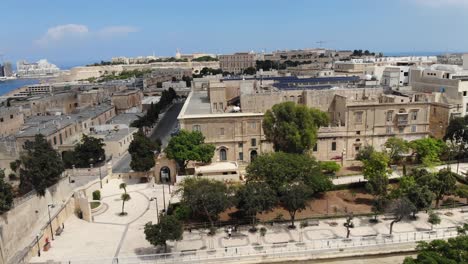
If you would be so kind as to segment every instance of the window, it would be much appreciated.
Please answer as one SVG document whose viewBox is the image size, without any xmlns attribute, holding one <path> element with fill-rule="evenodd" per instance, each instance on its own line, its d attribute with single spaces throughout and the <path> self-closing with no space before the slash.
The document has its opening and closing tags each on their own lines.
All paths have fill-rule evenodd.
<svg viewBox="0 0 468 264">
<path fill-rule="evenodd" d="M 362 118 L 363 112 L 356 112 L 355 115 L 355 123 L 358 124 L 362 124 Z"/>
<path fill-rule="evenodd" d="M 222 148 L 224 149 L 221 149 L 219 153 L 220 157 L 221 162 L 222 161 L 226 161 L 227 159 L 227 153 L 226 149 Z"/>
<path fill-rule="evenodd" d="M 417 132 L 417 126 L 415 125 L 414 124 L 411 128 L 411 132 L 414 132 L 412 133 Z"/>
<path fill-rule="evenodd" d="M 388 111 L 386 115 L 386 121 L 389 122 L 393 120 L 393 111 Z"/>
<path fill-rule="evenodd" d="M 55 146 L 57 144 L 57 140 L 55 136 L 54 135 L 53 141 Z"/>
<path fill-rule="evenodd" d="M 62 134 L 59 134 L 60 145 L 64 144 L 63 143 Z"/>
<path fill-rule="evenodd" d="M 0 118 L 0 122 L 3 122 L 5 120 L 2 118 Z"/>
<path fill-rule="evenodd" d="M 252 129 L 256 129 L 256 126 L 257 122 L 256 121 L 253 121 L 249 122 L 249 127 Z"/>
<path fill-rule="evenodd" d="M 403 133 L 404 131 L 404 127 L 399 127 L 399 133 Z"/>
<path fill-rule="evenodd" d="M 223 106 L 223 103 L 219 103 L 219 107 L 222 112 L 224 108 Z"/>
<path fill-rule="evenodd" d="M 217 110 L 217 103 L 213 103 L 213 109 L 216 110 Z"/>
<path fill-rule="evenodd" d="M 417 120 L 417 116 L 418 112 L 417 110 L 413 111 L 411 113 L 411 119 L 413 120 Z"/>
<path fill-rule="evenodd" d="M 254 147 L 258 144 L 255 143 L 257 143 L 255 138 L 252 138 L 251 141 L 251 146 Z"/>
<path fill-rule="evenodd" d="M 200 132 L 201 130 L 200 125 L 193 125 L 192 127 L 192 131 L 196 131 Z"/>
<path fill-rule="evenodd" d="M 409 72 L 404 72 L 404 76 L 408 76 L 409 74 Z"/>
<path fill-rule="evenodd" d="M 467 91 L 463 91 L 463 96 L 467 96 Z"/>
<path fill-rule="evenodd" d="M 241 142 L 239 143 L 238 144 L 238 148 L 243 148 L 243 143 Z"/>
<path fill-rule="evenodd" d="M 224 128 L 220 128 L 220 135 L 222 135 L 223 137 L 224 133 Z"/>
<path fill-rule="evenodd" d="M 386 132 L 387 134 L 391 134 L 392 132 L 392 127 L 386 127 Z"/>
<path fill-rule="evenodd" d="M 313 148 L 313 151 L 316 152 L 317 152 L 318 148 L 318 144 L 316 143 Z"/>
<path fill-rule="evenodd" d="M 336 142 L 332 142 L 331 147 L 331 149 L 332 151 L 336 151 Z"/>
<path fill-rule="evenodd" d="M 239 160 L 241 160 L 242 162 L 243 158 L 243 152 L 239 152 Z"/>
<path fill-rule="evenodd" d="M 356 131 L 356 134 L 359 135 L 360 135 L 360 131 Z"/>
</svg>

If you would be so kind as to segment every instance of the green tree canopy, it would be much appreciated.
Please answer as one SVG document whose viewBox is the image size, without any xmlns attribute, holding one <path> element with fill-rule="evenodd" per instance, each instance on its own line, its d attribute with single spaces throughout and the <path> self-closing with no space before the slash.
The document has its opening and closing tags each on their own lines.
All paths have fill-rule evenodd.
<svg viewBox="0 0 468 264">
<path fill-rule="evenodd" d="M 190 132 L 185 130 L 181 130 L 178 135 L 171 138 L 165 150 L 168 158 L 173 159 L 177 162 L 184 172 L 189 161 L 200 161 L 205 163 L 209 163 L 213 157 L 215 148 L 213 145 L 204 143 L 204 137 L 201 132 L 195 131 Z"/>
<path fill-rule="evenodd" d="M 390 171 L 388 168 L 389 157 L 385 153 L 379 152 L 372 152 L 369 159 L 363 161 L 364 165 L 363 174 L 364 178 L 368 180 L 366 187 L 373 195 L 378 196 L 383 196 L 387 195 L 388 181 L 388 175 Z"/>
<path fill-rule="evenodd" d="M 388 149 L 390 149 L 388 154 L 393 163 L 397 163 L 401 161 L 403 157 L 402 155 L 408 152 L 409 150 L 408 142 L 400 138 L 396 137 L 391 137 L 386 141 L 385 146 Z"/>
<path fill-rule="evenodd" d="M 255 75 L 256 73 L 256 68 L 254 67 L 249 67 L 245 69 L 244 68 L 243 74 L 250 75 Z"/>
<path fill-rule="evenodd" d="M 261 212 L 270 210 L 278 203 L 278 199 L 274 190 L 270 188 L 270 186 L 263 182 L 249 182 L 246 184 L 241 186 L 239 190 L 236 193 L 237 208 L 245 213 L 247 216 L 252 217 L 252 225 L 255 226 L 256 214 Z"/>
<path fill-rule="evenodd" d="M 131 160 L 130 165 L 131 169 L 138 172 L 147 172 L 153 168 L 155 164 L 155 156 L 154 152 L 157 150 L 158 146 L 153 142 L 149 139 L 148 139 L 141 131 L 133 135 L 135 136 L 129 146 L 128 152 L 129 152 L 131 156 Z"/>
<path fill-rule="evenodd" d="M 309 200 L 313 193 L 313 191 L 309 188 L 308 188 L 306 184 L 300 182 L 296 183 L 290 184 L 281 188 L 280 198 L 281 204 L 285 210 L 287 210 L 290 216 L 291 222 L 291 228 L 295 228 L 295 221 L 296 213 L 306 209 Z"/>
<path fill-rule="evenodd" d="M 96 164 L 100 161 L 105 161 L 105 151 L 103 147 L 105 146 L 103 138 L 97 138 L 85 135 L 83 135 L 80 143 L 77 144 L 74 149 L 73 155 L 75 162 L 75 166 L 79 168 L 89 167 L 90 163 Z"/>
<path fill-rule="evenodd" d="M 389 205 L 388 210 L 388 212 L 394 215 L 395 219 L 390 223 L 390 234 L 392 234 L 393 230 L 393 225 L 398 222 L 399 222 L 416 210 L 416 208 L 412 202 L 408 199 L 408 198 L 404 197 L 392 201 Z"/>
<path fill-rule="evenodd" d="M 425 170 L 420 170 L 419 175 L 416 176 L 416 180 L 419 185 L 428 187 L 430 191 L 434 193 L 436 201 L 436 206 L 438 207 L 441 199 L 446 195 L 451 194 L 456 190 L 456 178 L 453 173 L 448 169 L 443 169 L 436 173 L 430 173 Z"/>
<path fill-rule="evenodd" d="M 445 143 L 440 140 L 432 138 L 423 138 L 409 142 L 410 146 L 417 155 L 419 161 L 421 161 L 425 166 L 430 167 L 441 160 L 438 159 L 440 155 L 444 149 Z"/>
<path fill-rule="evenodd" d="M 259 181 L 267 183 L 269 186 L 279 194 L 281 189 L 282 188 L 294 182 L 302 182 L 308 186 L 312 192 L 322 192 L 328 190 L 332 186 L 329 178 L 323 175 L 319 164 L 314 158 L 307 155 L 279 152 L 276 152 L 259 155 L 249 164 L 246 170 L 247 172 L 247 181 Z"/>
<path fill-rule="evenodd" d="M 5 181 L 5 177 L 4 170 L 0 168 L 0 215 L 12 208 L 13 202 L 13 189 L 11 185 Z"/>
<path fill-rule="evenodd" d="M 417 248 L 418 254 L 416 258 L 408 257 L 404 260 L 403 264 L 453 264 L 468 263 L 468 235 L 463 235 L 453 238 L 449 238 L 448 241 L 442 240 L 434 240 L 430 242 L 419 242 Z"/>
<path fill-rule="evenodd" d="M 356 160 L 362 161 L 370 159 L 372 153 L 376 151 L 372 145 L 367 145 L 360 149 L 356 156 Z"/>
<path fill-rule="evenodd" d="M 313 109 L 303 105 L 299 105 L 293 102 L 286 102 L 274 105 L 272 109 L 266 112 L 264 118 L 263 127 L 265 134 L 267 140 L 273 143 L 275 151 L 282 151 L 290 153 L 304 153 L 309 150 L 315 145 L 317 138 L 317 131 L 320 126 L 324 126 L 328 124 L 328 118 L 327 114 L 317 109 Z"/>
<path fill-rule="evenodd" d="M 181 184 L 181 188 L 177 190 L 181 195 L 181 202 L 189 207 L 194 212 L 198 213 L 203 216 L 207 217 L 211 224 L 211 226 L 214 226 L 214 222 L 218 219 L 220 213 L 224 211 L 231 206 L 231 198 L 230 191 L 224 182 L 201 178 L 190 177 L 185 179 Z"/>
<path fill-rule="evenodd" d="M 37 134 L 34 141 L 26 141 L 23 152 L 20 157 L 21 163 L 22 165 L 20 169 L 20 190 L 23 194 L 35 189 L 38 195 L 43 196 L 45 195 L 45 190 L 59 181 L 61 174 L 64 170 L 64 165 L 59 155 L 47 141 L 43 135 Z"/>
<path fill-rule="evenodd" d="M 175 216 L 169 215 L 161 216 L 159 224 L 152 224 L 152 222 L 145 224 L 144 231 L 146 239 L 150 243 L 155 246 L 164 246 L 165 252 L 167 252 L 167 241 L 178 241 L 182 239 L 183 235 L 183 227 L 182 222 L 178 220 Z"/>
</svg>

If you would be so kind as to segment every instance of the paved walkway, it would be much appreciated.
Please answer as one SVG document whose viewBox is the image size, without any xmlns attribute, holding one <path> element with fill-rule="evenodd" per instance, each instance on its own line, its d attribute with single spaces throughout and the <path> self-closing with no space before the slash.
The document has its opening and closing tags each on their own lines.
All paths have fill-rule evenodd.
<svg viewBox="0 0 468 264">
<path fill-rule="evenodd" d="M 129 214 L 123 217 L 118 215 L 121 211 L 122 202 L 119 198 L 123 191 L 118 188 L 120 180 L 114 179 L 104 186 L 102 194 L 103 209 L 94 215 L 94 222 L 90 223 L 71 216 L 65 223 L 65 231 L 52 242 L 52 248 L 40 257 L 34 257 L 30 262 L 44 262 L 48 260 L 58 260 L 75 262 L 104 259 L 110 263 L 113 258 L 119 258 L 119 263 L 126 259 L 132 262 L 138 262 L 147 255 L 160 253 L 160 249 L 154 247 L 147 242 L 143 230 L 146 223 L 150 221 L 156 222 L 156 205 L 154 201 L 150 201 L 152 197 L 157 197 L 159 211 L 164 208 L 164 197 L 167 205 L 170 194 L 166 185 L 163 199 L 163 185 L 141 184 L 128 184 L 127 191 L 132 197 L 125 205 L 125 211 Z M 267 231 L 264 237 L 257 233 L 248 232 L 248 227 L 243 227 L 229 239 L 224 229 L 219 229 L 215 236 L 207 236 L 208 230 L 194 230 L 190 232 L 184 232 L 182 241 L 168 243 L 171 252 L 181 252 L 176 256 L 184 258 L 193 256 L 208 258 L 213 254 L 219 257 L 249 255 L 261 252 L 270 254 L 279 250 L 285 250 L 292 252 L 306 246 L 311 250 L 318 250 L 322 248 L 347 246 L 352 244 L 378 242 L 389 243 L 388 238 L 390 219 L 382 219 L 378 224 L 371 224 L 368 217 L 360 217 L 353 220 L 356 227 L 350 230 L 350 241 L 343 240 L 346 236 L 345 219 L 320 220 L 317 225 L 300 228 L 297 221 L 297 230 L 289 230 L 286 224 L 278 224 L 265 226 Z M 417 221 L 406 221 L 394 224 L 394 237 L 401 239 L 421 239 L 431 233 L 431 226 L 427 222 L 427 214 L 419 212 Z M 454 209 L 451 216 L 444 214 L 448 211 L 440 211 L 442 223 L 434 228 L 440 233 L 432 233 L 434 238 L 436 234 L 444 235 L 449 230 L 467 221 L 468 213 L 463 213 L 458 209 Z M 151 255 L 153 262 L 155 256 Z"/>
</svg>

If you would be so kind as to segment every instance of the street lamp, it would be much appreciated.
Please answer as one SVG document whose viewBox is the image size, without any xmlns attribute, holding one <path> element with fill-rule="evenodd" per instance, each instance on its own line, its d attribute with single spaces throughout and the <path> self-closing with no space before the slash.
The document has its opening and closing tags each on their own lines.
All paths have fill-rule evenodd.
<svg viewBox="0 0 468 264">
<path fill-rule="evenodd" d="M 155 201 L 156 211 L 157 215 L 156 213 L 156 220 L 158 221 L 156 221 L 159 225 L 159 211 L 158 206 L 157 197 L 153 197 L 149 200 L 152 201 L 154 200 Z"/>
<path fill-rule="evenodd" d="M 163 212 L 166 213 L 166 209 L 165 196 L 165 191 L 164 184 L 165 186 L 164 182 L 162 185 L 163 189 L 163 205 L 164 207 Z"/>
<path fill-rule="evenodd" d="M 56 206 L 53 204 L 48 204 L 48 209 L 49 223 L 51 234 L 52 240 L 54 240 L 54 237 L 52 225 L 52 221 L 50 212 L 50 208 L 54 208 Z"/>
<path fill-rule="evenodd" d="M 38 251 L 38 257 L 42 256 L 41 255 L 41 253 L 39 241 L 39 234 L 36 235 L 36 240 Z"/>
<path fill-rule="evenodd" d="M 102 164 L 100 164 L 99 168 L 99 172 L 100 186 L 101 190 L 103 188 L 102 183 L 102 175 L 101 170 Z M 98 161 L 100 162 L 102 161 L 102 157 L 99 157 Z"/>
</svg>

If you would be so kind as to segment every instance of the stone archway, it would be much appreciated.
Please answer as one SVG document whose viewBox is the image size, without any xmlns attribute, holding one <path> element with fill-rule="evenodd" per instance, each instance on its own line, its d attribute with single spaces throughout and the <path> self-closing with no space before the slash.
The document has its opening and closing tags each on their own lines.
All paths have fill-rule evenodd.
<svg viewBox="0 0 468 264">
<path fill-rule="evenodd" d="M 251 162 L 257 157 L 258 153 L 256 150 L 252 150 L 250 153 L 250 162 Z"/>
<path fill-rule="evenodd" d="M 162 183 L 166 183 L 171 182 L 171 171 L 169 167 L 165 166 L 160 169 L 160 174 L 159 181 Z"/>
</svg>

